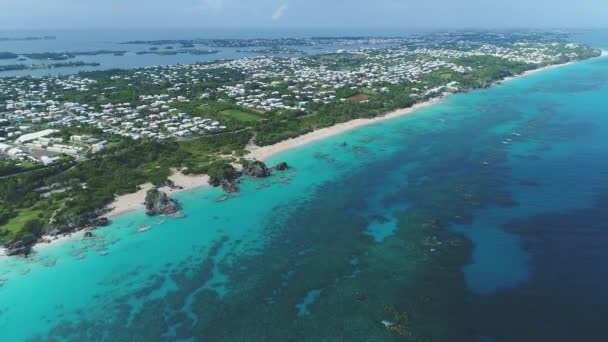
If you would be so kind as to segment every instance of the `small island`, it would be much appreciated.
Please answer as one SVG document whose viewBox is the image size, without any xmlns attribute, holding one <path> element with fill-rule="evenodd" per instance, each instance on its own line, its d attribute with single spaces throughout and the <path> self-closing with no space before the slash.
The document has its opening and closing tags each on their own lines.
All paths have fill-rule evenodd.
<svg viewBox="0 0 608 342">
<path fill-rule="evenodd" d="M 48 40 L 56 40 L 56 36 L 48 35 L 44 35 L 46 36 L 40 36 L 20 37 L 15 38 L 7 37 L 0 37 L 0 42 L 5 41 L 27 41 Z"/>
<path fill-rule="evenodd" d="M 157 49 L 153 48 L 147 51 L 139 51 L 135 53 L 138 55 L 146 55 L 151 54 L 163 56 L 169 56 L 181 54 L 202 55 L 207 55 L 216 54 L 221 51 L 215 50 L 209 50 L 187 49 L 180 49 L 176 50 L 172 49 L 167 49 L 162 51 Z"/>
<path fill-rule="evenodd" d="M 20 56 L 19 55 L 9 52 L 0 52 L 0 60 L 3 59 L 16 59 Z"/>
<path fill-rule="evenodd" d="M 306 54 L 306 52 L 302 50 L 292 48 L 280 47 L 275 47 L 273 48 L 262 49 L 246 50 L 237 50 L 237 52 L 245 53 L 266 54 L 278 54 L 276 55 L 285 54 L 289 55 L 292 54 Z"/>
<path fill-rule="evenodd" d="M 16 71 L 23 70 L 31 70 L 50 69 L 61 68 L 76 67 L 91 66 L 93 67 L 101 65 L 100 63 L 92 62 L 83 62 L 79 61 L 77 62 L 54 63 L 48 64 L 33 64 L 29 65 L 23 64 L 18 64 L 0 65 L 0 72 Z"/>
<path fill-rule="evenodd" d="M 35 60 L 66 60 L 75 58 L 79 56 L 87 56 L 108 55 L 123 56 L 127 51 L 98 50 L 95 51 L 90 51 L 68 52 L 52 52 L 34 53 L 22 54 L 22 56 Z"/>
</svg>

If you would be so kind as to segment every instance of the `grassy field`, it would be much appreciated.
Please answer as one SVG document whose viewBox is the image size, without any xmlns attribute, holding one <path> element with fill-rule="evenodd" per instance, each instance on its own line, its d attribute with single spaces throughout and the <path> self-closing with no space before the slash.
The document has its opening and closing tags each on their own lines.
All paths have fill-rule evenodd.
<svg viewBox="0 0 608 342">
<path fill-rule="evenodd" d="M 38 217 L 39 214 L 43 213 L 42 211 L 38 210 L 22 209 L 24 210 L 20 210 L 17 216 L 9 221 L 6 225 L 0 227 L 0 230 L 6 231 L 9 233 L 8 237 L 12 237 L 20 231 L 28 220 L 39 218 Z"/>
<path fill-rule="evenodd" d="M 254 114 L 242 111 L 231 109 L 227 110 L 220 111 L 220 115 L 230 119 L 239 121 L 244 122 L 253 122 L 259 120 L 260 118 L 259 116 Z"/>
</svg>

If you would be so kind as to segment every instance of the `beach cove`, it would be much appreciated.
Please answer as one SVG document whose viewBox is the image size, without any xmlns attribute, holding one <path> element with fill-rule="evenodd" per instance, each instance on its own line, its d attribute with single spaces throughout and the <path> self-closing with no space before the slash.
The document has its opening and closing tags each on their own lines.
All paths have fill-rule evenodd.
<svg viewBox="0 0 608 342">
<path fill-rule="evenodd" d="M 417 110 L 439 103 L 447 94 L 415 104 L 411 107 L 392 111 L 378 117 L 366 119 L 357 119 L 316 130 L 312 132 L 271 145 L 262 147 L 254 145 L 247 148 L 250 152 L 247 157 L 254 160 L 266 161 L 276 155 L 311 143 L 347 132 L 351 130 L 389 120 L 413 113 Z M 108 206 L 113 209 L 105 216 L 110 218 L 137 210 L 143 210 L 143 204 L 146 192 L 153 187 L 152 184 L 147 183 L 140 186 L 140 190 L 134 193 L 118 196 L 114 202 Z M 175 169 L 173 174 L 169 179 L 174 182 L 177 188 L 163 187 L 159 189 L 170 195 L 201 187 L 208 186 L 208 175 L 185 175 Z M 573 64 L 574 62 L 547 66 L 524 72 L 523 74 L 507 78 L 499 82 L 505 82 L 556 68 Z M 602 51 L 602 56 L 608 56 L 608 51 Z"/>
</svg>

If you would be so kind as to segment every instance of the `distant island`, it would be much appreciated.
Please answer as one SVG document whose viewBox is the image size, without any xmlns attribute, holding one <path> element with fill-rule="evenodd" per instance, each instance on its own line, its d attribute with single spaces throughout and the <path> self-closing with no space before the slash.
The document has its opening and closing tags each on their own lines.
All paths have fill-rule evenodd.
<svg viewBox="0 0 608 342">
<path fill-rule="evenodd" d="M 315 55 L 279 57 L 267 56 L 122 70 L 97 71 L 62 77 L 0 78 L 0 197 L 0 240 L 13 254 L 25 251 L 44 235 L 67 233 L 88 226 L 106 224 L 108 220 L 100 220 L 118 196 L 141 191 L 143 185 L 173 188 L 175 175 L 207 175 L 209 183 L 230 192 L 238 191 L 239 176 L 250 174 L 266 174 L 266 168 L 255 161 L 264 159 L 289 141 L 297 145 L 331 133 L 334 127 L 354 127 L 362 122 L 409 113 L 418 106 L 427 105 L 448 94 L 492 86 L 496 82 L 534 70 L 600 56 L 601 50 L 565 41 L 563 35 L 554 33 L 465 31 L 394 38 L 362 37 L 259 40 L 214 40 L 215 44 L 242 46 L 286 46 L 285 42 L 319 44 L 330 41 L 357 45 L 350 49 Z M 198 41 L 164 41 L 160 45 Z"/>
<path fill-rule="evenodd" d="M 215 39 L 137 40 L 127 41 L 119 44 L 138 45 L 180 45 L 184 47 L 193 47 L 197 45 L 220 48 L 249 48 L 254 47 L 273 48 L 306 46 L 310 47 L 331 46 L 397 46 L 406 44 L 411 47 L 420 46 L 427 46 L 432 43 L 440 41 L 444 44 L 448 43 L 443 37 L 443 32 L 417 34 L 404 37 L 384 37 L 380 36 L 374 37 L 356 36 L 334 37 L 281 38 L 222 39 Z M 508 35 L 498 35 L 494 33 L 470 30 L 458 34 L 467 41 L 485 40 L 490 43 L 494 41 L 501 44 L 525 41 L 534 42 L 566 42 L 569 36 L 565 33 L 548 32 L 514 32 Z"/>
<path fill-rule="evenodd" d="M 0 60 L 3 59 L 16 59 L 20 56 L 14 53 L 6 52 L 0 52 Z"/>
<path fill-rule="evenodd" d="M 0 65 L 0 72 L 14 71 L 23 70 L 34 70 L 45 69 L 64 68 L 71 67 L 94 66 L 99 66 L 101 63 L 91 62 L 83 62 L 80 61 L 76 62 L 55 63 L 47 64 L 32 64 L 28 65 L 24 64 L 20 64 Z"/>
<path fill-rule="evenodd" d="M 153 49 L 146 51 L 139 51 L 135 53 L 138 55 L 142 55 L 153 54 L 157 55 L 166 56 L 181 54 L 203 55 L 207 55 L 216 54 L 220 52 L 217 50 L 209 50 L 187 49 L 170 49 L 162 50 Z"/>
<path fill-rule="evenodd" d="M 64 60 L 71 59 L 75 58 L 79 56 L 87 56 L 106 55 L 110 54 L 118 56 L 124 55 L 127 52 L 125 51 L 95 50 L 97 51 L 89 51 L 67 52 L 52 52 L 36 53 L 32 53 L 22 54 L 22 56 L 35 60 Z"/>
<path fill-rule="evenodd" d="M 73 59 L 79 56 L 89 56 L 104 55 L 111 54 L 116 56 L 120 56 L 124 55 L 127 51 L 119 51 L 99 50 L 94 51 L 66 52 L 53 52 L 31 53 L 27 53 L 21 54 L 10 52 L 0 52 L 0 59 L 16 59 L 21 56 L 26 57 L 33 60 L 52 60 L 57 61 L 64 60 Z"/>
<path fill-rule="evenodd" d="M 245 50 L 237 50 L 237 52 L 246 53 L 267 54 L 305 54 L 306 52 L 302 50 L 292 48 L 280 47 L 276 47 L 272 48 L 263 49 Z"/>
<path fill-rule="evenodd" d="M 5 59 L 15 59 L 22 57 L 33 60 L 45 60 L 60 61 L 73 59 L 80 56 L 114 55 L 115 56 L 124 56 L 127 51 L 121 50 L 97 50 L 93 51 L 82 51 L 60 52 L 48 52 L 26 53 L 21 54 L 10 52 L 0 52 L 0 60 Z M 151 54 L 169 56 L 181 54 L 202 55 L 208 55 L 220 53 L 220 51 L 216 50 L 186 49 L 175 49 L 169 45 L 164 51 L 154 47 L 149 50 L 136 52 L 137 55 L 144 55 Z"/>
<path fill-rule="evenodd" d="M 38 36 L 34 36 L 30 37 L 22 37 L 14 38 L 4 37 L 0 37 L 0 42 L 5 41 L 27 41 L 46 40 L 55 40 L 57 36 L 42 36 L 36 37 Z"/>
</svg>

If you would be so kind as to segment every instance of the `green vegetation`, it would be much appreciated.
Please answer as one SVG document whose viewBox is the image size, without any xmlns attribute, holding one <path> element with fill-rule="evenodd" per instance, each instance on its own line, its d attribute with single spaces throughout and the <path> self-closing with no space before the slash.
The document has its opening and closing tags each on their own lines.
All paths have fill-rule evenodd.
<svg viewBox="0 0 608 342">
<path fill-rule="evenodd" d="M 240 110 L 234 110 L 230 109 L 232 110 L 225 110 L 220 112 L 220 114 L 224 117 L 228 119 L 228 121 L 236 120 L 244 123 L 258 121 L 260 118 L 260 116 L 247 112 Z"/>
<path fill-rule="evenodd" d="M 175 141 L 159 142 L 147 140 L 135 142 L 125 138 L 115 142 L 93 158 L 78 163 L 69 158 L 64 158 L 61 162 L 45 168 L 24 170 L 13 167 L 11 177 L 0 178 L 0 239 L 7 243 L 22 239 L 27 222 L 37 218 L 42 224 L 37 236 L 51 229 L 62 231 L 73 229 L 90 221 L 98 210 L 109 204 L 116 195 L 134 192 L 138 185 L 149 181 L 157 185 L 163 184 L 169 175 L 171 168 L 183 168 L 186 173 L 222 174 L 221 170 L 230 162 L 236 161 L 244 152 L 244 148 L 253 135 L 248 132 L 222 134 L 185 141 Z M 50 191 L 58 189 L 63 191 L 54 193 Z M 43 197 L 44 193 L 51 194 Z M 53 223 L 49 222 L 53 216 Z"/>
<path fill-rule="evenodd" d="M 0 236 L 4 235 L 7 240 L 14 240 L 22 238 L 24 233 L 32 231 L 31 226 L 32 222 L 40 222 L 39 219 L 43 216 L 43 212 L 40 210 L 23 209 L 16 212 L 15 216 L 11 218 L 10 222 L 2 226 L 2 231 L 0 232 Z M 40 224 L 40 229 L 33 230 L 41 232 L 42 224 Z"/>
</svg>

